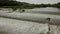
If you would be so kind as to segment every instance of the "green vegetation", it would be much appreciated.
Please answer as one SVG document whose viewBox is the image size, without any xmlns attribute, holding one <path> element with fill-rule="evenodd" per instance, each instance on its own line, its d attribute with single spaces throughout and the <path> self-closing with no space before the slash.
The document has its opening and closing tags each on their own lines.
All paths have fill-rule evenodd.
<svg viewBox="0 0 60 34">
<path fill-rule="evenodd" d="M 20 2 L 12 0 L 0 0 L 0 8 L 4 7 L 5 8 L 11 8 L 15 10 L 18 8 L 21 9 L 26 9 L 24 8 L 29 9 L 35 8 L 46 7 L 55 7 L 60 8 L 60 2 L 55 4 L 31 4 L 24 2 Z"/>
</svg>

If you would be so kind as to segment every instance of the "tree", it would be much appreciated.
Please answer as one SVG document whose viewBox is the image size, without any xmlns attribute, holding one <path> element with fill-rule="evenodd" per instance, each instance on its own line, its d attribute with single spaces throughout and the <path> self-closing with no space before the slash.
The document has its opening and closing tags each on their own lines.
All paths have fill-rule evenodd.
<svg viewBox="0 0 60 34">
<path fill-rule="evenodd" d="M 60 2 L 56 3 L 59 4 L 60 4 Z"/>
</svg>

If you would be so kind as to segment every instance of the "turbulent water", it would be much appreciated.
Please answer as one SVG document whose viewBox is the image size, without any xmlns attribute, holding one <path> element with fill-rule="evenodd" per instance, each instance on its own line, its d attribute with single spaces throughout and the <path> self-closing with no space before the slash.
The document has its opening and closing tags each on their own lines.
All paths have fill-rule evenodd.
<svg viewBox="0 0 60 34">
<path fill-rule="evenodd" d="M 60 12 L 60 9 L 59 8 L 47 7 L 45 8 L 39 8 L 29 9 L 25 9 L 27 13 L 28 12 L 30 11 L 31 13 L 32 11 L 36 12 L 40 11 L 38 12 L 42 11 L 40 12 Z"/>
<path fill-rule="evenodd" d="M 20 12 L 12 12 L 13 10 L 8 10 L 8 9 L 7 10 L 0 10 L 0 16 L 2 16 L 0 17 L 0 32 L 1 34 L 40 34 L 40 33 L 43 33 L 46 34 L 48 30 L 48 24 L 45 23 L 48 23 L 48 22 L 45 22 L 46 21 L 46 18 L 51 18 L 51 21 L 52 23 L 59 24 L 60 25 L 60 15 L 57 14 L 60 14 L 59 12 L 60 12 L 60 9 L 57 8 L 48 8 L 48 7 L 46 8 L 25 9 L 25 12 L 21 13 Z M 54 26 L 52 27 L 52 31 L 53 31 L 57 29 L 57 25 L 55 29 L 53 28 Z M 44 21 L 45 24 L 43 24 L 40 21 Z M 31 21 L 38 21 L 38 22 L 31 22 Z M 5 18 L 1 18 L 1 17 L 5 17 Z M 13 18 L 13 19 L 10 19 L 10 18 Z M 11 13 L 9 13 L 11 11 Z M 19 10 L 18 10 L 19 11 Z M 24 20 L 24 21 L 23 20 Z M 30 21 L 29 21 L 30 20 Z M 39 22 L 39 23 L 38 23 Z M 55 31 L 56 32 L 56 31 Z"/>
<path fill-rule="evenodd" d="M 0 34 L 36 34 L 45 33 L 46 34 L 48 31 L 48 24 L 40 24 L 36 22 L 32 22 L 19 20 L 10 19 L 6 18 L 1 18 L 0 16 Z"/>
<path fill-rule="evenodd" d="M 25 12 L 30 13 L 39 13 L 50 14 L 60 14 L 60 9 L 59 8 L 47 7 L 45 8 L 41 8 L 29 9 L 25 9 Z"/>
</svg>

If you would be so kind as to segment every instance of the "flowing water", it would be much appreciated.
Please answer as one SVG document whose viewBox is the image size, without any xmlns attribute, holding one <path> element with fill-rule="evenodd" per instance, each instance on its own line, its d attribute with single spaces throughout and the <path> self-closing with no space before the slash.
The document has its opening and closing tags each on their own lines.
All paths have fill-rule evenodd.
<svg viewBox="0 0 60 34">
<path fill-rule="evenodd" d="M 29 9 L 25 9 L 27 13 L 39 13 L 50 14 L 60 14 L 60 9 L 59 8 L 47 7 L 45 8 L 39 8 Z"/>
<path fill-rule="evenodd" d="M 43 33 L 46 34 L 48 30 L 48 24 L 41 24 L 41 23 L 37 23 L 37 22 L 31 22 L 27 20 L 33 20 L 33 21 L 44 21 L 47 18 L 49 17 L 53 19 L 51 21 L 53 21 L 53 23 L 56 23 L 57 24 L 58 23 L 60 25 L 60 15 L 59 14 L 60 14 L 60 9 L 57 8 L 47 7 L 47 8 L 34 8 L 34 9 L 25 9 L 25 12 L 24 13 L 19 13 L 19 12 L 6 13 L 6 10 L 3 11 L 3 10 L 0 10 L 1 12 L 0 12 L 0 16 L 9 17 L 9 18 L 2 18 L 0 17 L 0 32 L 1 34 L 40 34 L 42 32 Z M 55 25 L 51 29 L 54 31 L 55 30 L 57 29 L 57 25 L 55 29 L 54 28 Z M 12 10 L 7 10 L 7 12 L 13 11 Z M 20 19 L 25 19 L 26 21 L 24 21 Z M 9 18 L 14 18 L 14 19 L 9 19 Z M 15 18 L 20 20 L 15 20 Z M 59 29 L 60 30 L 60 28 Z M 5 11 L 5 12 L 4 11 Z M 60 26 L 59 26 L 60 27 Z"/>
</svg>

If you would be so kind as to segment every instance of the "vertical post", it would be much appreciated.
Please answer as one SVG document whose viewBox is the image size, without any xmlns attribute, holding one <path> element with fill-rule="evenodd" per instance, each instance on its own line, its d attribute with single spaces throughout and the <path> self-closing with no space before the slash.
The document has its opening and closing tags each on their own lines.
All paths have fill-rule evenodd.
<svg viewBox="0 0 60 34">
<path fill-rule="evenodd" d="M 47 18 L 46 20 L 48 21 L 48 30 L 47 34 L 51 34 L 50 29 L 50 22 L 51 18 Z"/>
</svg>

